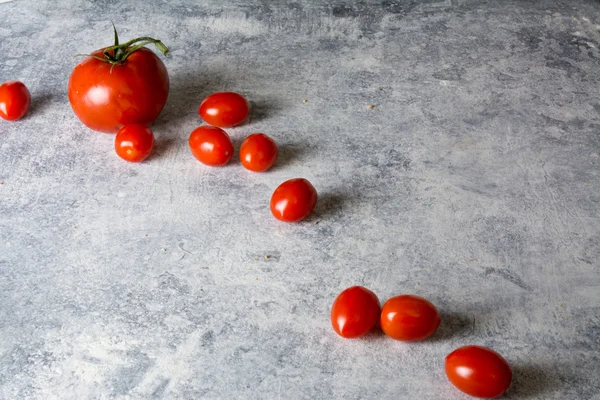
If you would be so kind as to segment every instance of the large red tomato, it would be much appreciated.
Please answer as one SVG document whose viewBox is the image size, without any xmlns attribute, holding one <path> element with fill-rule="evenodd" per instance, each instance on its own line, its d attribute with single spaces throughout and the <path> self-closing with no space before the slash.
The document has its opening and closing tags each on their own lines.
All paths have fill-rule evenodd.
<svg viewBox="0 0 600 400">
<path fill-rule="evenodd" d="M 169 80 L 166 68 L 161 60 L 150 50 L 141 46 L 145 44 L 154 43 L 165 55 L 168 50 L 160 41 L 153 41 L 144 38 L 117 45 L 95 51 L 76 66 L 71 75 L 68 88 L 69 101 L 76 115 L 85 125 L 94 130 L 109 133 L 116 133 L 123 125 L 136 124 L 149 125 L 158 117 L 167 100 L 169 88 Z"/>
</svg>

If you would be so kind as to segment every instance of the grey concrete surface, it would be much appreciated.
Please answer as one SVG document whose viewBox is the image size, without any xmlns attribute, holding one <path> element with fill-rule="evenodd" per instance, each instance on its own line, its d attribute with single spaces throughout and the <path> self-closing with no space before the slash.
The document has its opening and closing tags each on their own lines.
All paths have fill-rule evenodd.
<svg viewBox="0 0 600 400">
<path fill-rule="evenodd" d="M 467 399 L 446 381 L 443 358 L 456 347 L 469 344 L 488 345 L 504 355 L 514 368 L 514 382 L 505 399 L 600 400 L 600 91 L 600 3 L 596 1 L 315 1 L 151 1 L 17 0 L 0 4 L 0 81 L 22 79 L 34 97 L 29 117 L 14 123 L 0 123 L 0 399 Z M 112 43 L 111 19 L 125 39 L 152 34 L 172 48 L 165 60 L 172 82 L 168 104 L 153 128 L 159 145 L 152 158 L 141 164 L 127 164 L 113 153 L 113 136 L 89 131 L 73 115 L 66 96 L 68 74 L 77 61 L 71 57 Z M 431 299 L 441 310 L 443 322 L 434 339 L 414 344 L 399 343 L 378 334 L 354 341 L 339 339 L 330 327 L 329 310 L 334 297 L 343 289 L 356 283 L 374 290 L 382 302 L 394 295 L 411 292 Z M 229 131 L 237 146 L 248 133 L 263 132 L 277 139 L 282 153 L 275 169 L 265 174 L 248 173 L 237 161 L 223 168 L 204 167 L 191 156 L 186 137 L 201 122 L 195 111 L 205 95 L 218 90 L 238 90 L 253 102 L 250 122 Z M 268 209 L 269 196 L 279 183 L 294 176 L 310 179 L 321 196 L 315 213 L 306 222 L 289 225 L 274 220 Z"/>
</svg>

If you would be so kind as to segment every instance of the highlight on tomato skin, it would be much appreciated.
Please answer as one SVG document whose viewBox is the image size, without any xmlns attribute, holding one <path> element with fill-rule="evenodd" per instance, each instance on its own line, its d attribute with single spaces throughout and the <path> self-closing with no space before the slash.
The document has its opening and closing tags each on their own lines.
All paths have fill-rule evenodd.
<svg viewBox="0 0 600 400">
<path fill-rule="evenodd" d="M 127 161 L 132 162 L 140 162 L 146 159 L 151 153 L 154 147 L 154 137 L 152 132 L 149 128 L 142 124 L 130 124 L 123 127 L 118 131 L 115 137 L 115 150 L 118 156 Z"/>
<path fill-rule="evenodd" d="M 234 148 L 231 140 L 228 134 L 221 128 L 213 126 L 201 126 L 193 130 L 189 138 L 189 145 L 192 153 L 197 160 L 206 165 L 211 166 L 222 166 L 228 163 L 234 153 Z"/>
<path fill-rule="evenodd" d="M 272 167 L 276 160 L 278 155 L 278 149 L 276 143 L 268 136 L 262 133 L 256 133 L 248 136 L 242 143 L 240 149 L 240 161 L 243 167 L 254 172 L 262 172 L 266 171 Z"/>
<path fill-rule="evenodd" d="M 499 354 L 493 350 L 482 346 L 477 346 L 472 345 L 459 348 L 455 350 L 446 357 L 445 362 L 445 371 L 448 378 L 453 385 L 461 391 L 471 396 L 487 399 L 495 398 L 501 396 L 510 386 L 512 379 L 512 371 L 507 361 Z"/>
<path fill-rule="evenodd" d="M 198 110 L 199 116 L 208 124 L 222 128 L 227 128 L 239 125 L 245 121 L 249 115 L 249 102 L 241 95 L 234 92 L 217 92 L 206 97 L 202 102 Z"/>
<path fill-rule="evenodd" d="M 331 323 L 335 332 L 342 337 L 347 338 L 356 338 L 365 335 L 374 329 L 379 318 L 380 308 L 380 304 L 379 300 L 375 294 L 367 288 L 360 286 L 353 286 L 342 291 L 335 300 L 332 306 L 331 313 Z"/>
<path fill-rule="evenodd" d="M 302 220 L 308 216 L 313 210 L 317 202 L 318 197 L 317 192 L 313 185 L 308 180 L 301 178 L 296 178 L 284 182 L 278 186 L 272 195 L 270 202 L 270 209 L 274 217 L 281 221 L 288 222 L 297 222 Z"/>
<path fill-rule="evenodd" d="M 418 341 L 423 340 L 431 336 L 439 327 L 441 320 L 439 313 L 435 306 L 431 302 L 424 298 L 413 295 L 401 295 L 390 298 L 386 301 L 382 308 L 380 323 L 383 331 L 387 336 L 400 341 Z"/>
<path fill-rule="evenodd" d="M 144 37 L 139 38 L 120 44 L 115 29 L 114 35 L 115 41 L 114 45 L 94 51 L 83 59 L 73 68 L 68 83 L 68 99 L 75 115 L 84 125 L 93 130 L 106 133 L 116 133 L 123 125 L 137 124 L 150 125 L 155 121 L 165 106 L 168 97 L 170 81 L 166 67 L 159 57 L 151 50 L 145 47 L 146 44 L 152 44 L 166 56 L 168 49 L 160 40 Z"/>
<path fill-rule="evenodd" d="M 30 108 L 31 100 L 31 96 L 29 91 L 23 83 L 19 81 L 7 81 L 0 85 L 0 118 L 10 121 L 15 121 L 24 117 Z"/>
</svg>

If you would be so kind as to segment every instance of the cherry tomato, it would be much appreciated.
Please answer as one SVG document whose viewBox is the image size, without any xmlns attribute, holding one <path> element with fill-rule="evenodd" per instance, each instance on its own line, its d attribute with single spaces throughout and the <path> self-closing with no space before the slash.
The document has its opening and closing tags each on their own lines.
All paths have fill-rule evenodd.
<svg viewBox="0 0 600 400">
<path fill-rule="evenodd" d="M 268 170 L 274 163 L 278 154 L 278 148 L 274 141 L 266 135 L 261 133 L 257 133 L 249 136 L 242 143 L 240 150 L 240 160 L 243 166 L 250 171 L 261 172 Z"/>
<path fill-rule="evenodd" d="M 231 139 L 225 131 L 217 127 L 211 126 L 200 126 L 193 131 L 189 138 L 189 144 L 192 152 L 198 161 L 210 166 L 221 166 L 226 164 L 232 157 L 234 149 Z"/>
<path fill-rule="evenodd" d="M 6 120 L 17 120 L 23 117 L 27 112 L 30 106 L 31 100 L 30 93 L 27 88 L 23 83 L 16 81 L 9 81 L 0 85 L 0 117 Z"/>
<path fill-rule="evenodd" d="M 334 329 L 339 335 L 345 338 L 355 338 L 364 335 L 369 332 L 376 326 L 380 310 L 380 304 L 378 298 L 372 291 L 360 286 L 353 286 L 341 292 L 335 300 L 332 307 L 331 314 L 331 322 Z"/>
<path fill-rule="evenodd" d="M 433 334 L 437 329 L 441 321 L 438 311 L 432 303 L 421 297 L 410 295 L 401 295 L 389 299 L 384 305 L 382 309 L 380 323 L 385 334 L 394 339 L 402 341 L 416 341 L 425 339 Z"/>
<path fill-rule="evenodd" d="M 164 64 L 151 50 L 142 47 L 134 51 L 124 59 L 115 64 L 104 54 L 104 49 L 97 50 L 80 62 L 73 70 L 69 80 L 68 90 L 69 100 L 74 112 L 81 122 L 91 129 L 108 133 L 116 133 L 123 125 L 136 124 L 150 125 L 158 117 L 166 102 L 169 90 L 169 78 Z M 120 57 L 125 57 L 125 53 L 132 48 L 126 47 L 119 52 Z M 116 57 L 115 51 L 108 51 L 112 57 Z M 161 50 L 166 54 L 167 49 L 161 44 Z"/>
<path fill-rule="evenodd" d="M 115 138 L 115 149 L 118 156 L 127 161 L 134 162 L 140 162 L 146 159 L 151 153 L 154 147 L 154 137 L 152 131 L 144 125 L 140 124 L 133 124 L 129 125 L 126 125 L 119 130 Z"/>
<path fill-rule="evenodd" d="M 479 346 L 466 346 L 455 350 L 446 357 L 445 362 L 445 371 L 451 383 L 463 392 L 469 395 L 481 398 L 494 398 L 503 394 L 509 388 L 512 378 L 512 372 L 510 367 L 506 360 L 500 355 L 494 351 L 488 348 Z"/>
<path fill-rule="evenodd" d="M 272 213 L 277 219 L 287 222 L 296 222 L 305 218 L 311 213 L 315 206 L 317 201 L 317 193 L 314 187 L 307 179 L 297 178 L 283 182 L 274 192 L 270 201 L 270 208 Z"/>
<path fill-rule="evenodd" d="M 202 119 L 208 124 L 223 128 L 237 126 L 246 120 L 249 114 L 249 105 L 246 99 L 242 96 L 233 92 L 219 92 L 210 95 L 203 100 L 198 111 Z"/>
</svg>

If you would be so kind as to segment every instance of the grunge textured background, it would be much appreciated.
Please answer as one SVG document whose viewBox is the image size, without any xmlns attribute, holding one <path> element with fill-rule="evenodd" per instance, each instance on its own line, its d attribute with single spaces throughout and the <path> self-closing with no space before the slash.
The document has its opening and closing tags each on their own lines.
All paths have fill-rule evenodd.
<svg viewBox="0 0 600 400">
<path fill-rule="evenodd" d="M 15 123 L 0 121 L 0 394 L 1 399 L 467 399 L 446 381 L 443 358 L 456 347 L 469 344 L 488 345 L 504 355 L 514 368 L 514 382 L 505 399 L 600 400 L 600 49 L 600 4 L 596 1 L 337 1 L 152 1 L 16 0 L 0 4 L 0 81 L 21 79 L 31 90 L 34 104 L 27 118 Z M 71 56 L 112 44 L 112 20 L 125 40 L 146 34 L 162 39 L 172 51 L 164 60 L 172 82 L 168 104 L 153 128 L 159 145 L 153 156 L 141 165 L 126 164 L 113 153 L 113 136 L 89 131 L 73 115 L 66 96 L 68 76 L 76 61 Z M 382 302 L 394 295 L 411 292 L 431 299 L 444 315 L 441 328 L 432 340 L 408 345 L 374 334 L 363 340 L 341 340 L 330 327 L 329 308 L 339 291 L 357 283 L 377 292 Z M 229 131 L 237 147 L 248 133 L 265 132 L 282 146 L 276 169 L 264 174 L 249 173 L 236 161 L 223 168 L 206 168 L 193 158 L 186 143 L 189 133 L 201 123 L 196 110 L 204 95 L 221 90 L 240 91 L 253 103 L 250 123 Z M 315 213 L 305 223 L 285 224 L 274 220 L 268 209 L 269 196 L 279 183 L 294 176 L 310 179 L 321 196 Z"/>
</svg>

